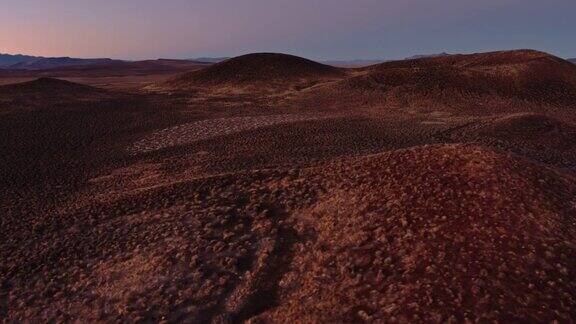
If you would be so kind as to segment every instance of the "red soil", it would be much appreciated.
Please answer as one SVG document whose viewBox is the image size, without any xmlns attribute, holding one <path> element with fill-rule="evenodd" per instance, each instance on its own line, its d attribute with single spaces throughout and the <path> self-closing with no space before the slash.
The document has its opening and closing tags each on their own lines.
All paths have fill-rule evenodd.
<svg viewBox="0 0 576 324">
<path fill-rule="evenodd" d="M 385 63 L 373 66 L 360 70 L 359 75 L 302 94 L 302 105 L 325 105 L 339 107 L 346 107 L 356 105 L 366 108 L 387 109 L 393 108 L 405 110 L 411 108 L 421 110 L 447 109 L 460 113 L 489 114 L 514 111 L 524 111 L 545 106 L 552 107 L 572 105 L 576 100 L 576 66 L 568 62 L 545 53 L 534 51 L 513 51 L 466 55 L 453 55 L 441 57 Z"/>
<path fill-rule="evenodd" d="M 0 87 L 0 319 L 4 322 L 243 322 L 573 322 L 576 318 L 576 165 L 574 80 L 576 71 L 564 61 L 537 51 L 514 51 L 385 63 L 365 69 L 339 70 L 294 57 L 272 54 L 249 55 L 189 74 L 180 91 L 152 92 L 143 89 L 119 92 L 50 79 Z"/>
<path fill-rule="evenodd" d="M 136 177 L 141 184 L 129 181 L 118 187 L 122 172 L 93 180 L 94 190 L 76 196 L 44 216 L 30 219 L 26 227 L 17 227 L 17 219 L 5 218 L 2 256 L 7 318 L 17 322 L 25 319 L 103 321 L 165 320 L 226 321 L 257 320 L 327 322 L 387 321 L 410 322 L 475 321 L 568 321 L 576 315 L 573 273 L 576 265 L 575 178 L 515 156 L 476 146 L 447 145 L 409 149 L 338 161 L 322 166 L 297 170 L 248 172 L 172 182 L 168 179 Z"/>
<path fill-rule="evenodd" d="M 292 215 L 298 235 L 308 238 L 295 244 L 292 261 L 279 283 L 279 306 L 263 313 L 259 318 L 276 321 L 334 322 L 380 321 L 401 322 L 491 321 L 495 320 L 540 322 L 569 321 L 575 317 L 573 269 L 576 264 L 575 179 L 519 158 L 479 147 L 461 146 L 439 146 L 398 151 L 337 163 L 323 169 L 319 180 L 313 171 L 309 181 L 323 183 L 323 192 L 314 203 Z"/>
</svg>

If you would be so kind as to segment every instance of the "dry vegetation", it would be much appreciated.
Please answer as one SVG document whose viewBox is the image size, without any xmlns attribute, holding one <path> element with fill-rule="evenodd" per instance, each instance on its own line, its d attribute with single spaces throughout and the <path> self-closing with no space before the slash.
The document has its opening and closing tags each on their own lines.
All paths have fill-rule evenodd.
<svg viewBox="0 0 576 324">
<path fill-rule="evenodd" d="M 409 61 L 390 62 L 366 68 L 353 77 L 303 93 L 297 101 L 298 105 L 314 106 L 319 105 L 336 108 L 369 109 L 373 111 L 406 110 L 428 111 L 439 110 L 449 111 L 456 114 L 477 115 L 497 114 L 505 112 L 518 112 L 552 110 L 573 105 L 576 97 L 576 66 L 544 53 L 533 51 L 513 51 L 468 55 L 454 55 Z"/>
<path fill-rule="evenodd" d="M 300 121 L 310 121 L 320 118 L 312 115 L 298 115 L 294 114 L 290 115 L 276 115 L 244 117 L 234 117 L 211 119 L 176 126 L 158 131 L 134 143 L 132 148 L 127 149 L 137 154 L 154 151 L 172 147 L 183 146 L 221 136 L 223 136 L 275 125 L 292 123 Z"/>
<path fill-rule="evenodd" d="M 153 86 L 127 91 L 119 78 L 104 89 L 50 78 L 0 87 L 0 318 L 4 322 L 68 321 L 268 322 L 571 322 L 576 320 L 576 175 L 576 68 L 563 60 L 537 51 L 513 51 L 390 62 L 360 69 L 337 69 L 293 56 L 274 54 L 248 55 L 170 78 Z"/>
</svg>

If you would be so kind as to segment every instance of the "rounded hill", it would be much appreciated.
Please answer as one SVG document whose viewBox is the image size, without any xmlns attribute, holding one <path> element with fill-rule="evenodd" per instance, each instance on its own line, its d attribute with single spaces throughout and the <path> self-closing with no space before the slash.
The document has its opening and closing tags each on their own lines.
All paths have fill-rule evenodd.
<svg viewBox="0 0 576 324">
<path fill-rule="evenodd" d="M 321 79 L 338 77 L 344 74 L 341 69 L 292 55 L 272 53 L 249 54 L 230 59 L 201 70 L 189 72 L 175 77 L 166 82 L 164 86 L 175 88 L 187 88 L 211 86 L 250 86 L 291 84 L 295 82 L 306 81 L 313 81 Z"/>
<path fill-rule="evenodd" d="M 70 102 L 89 101 L 117 97 L 118 95 L 103 89 L 59 79 L 43 77 L 36 80 L 0 86 L 0 107 L 10 109 L 37 106 L 48 106 L 59 102 L 63 103 Z"/>
<path fill-rule="evenodd" d="M 92 92 L 104 92 L 101 90 L 93 87 L 59 79 L 46 77 L 42 77 L 32 81 L 5 85 L 0 87 L 0 93 L 8 95 L 9 94 L 15 95 L 22 94 L 38 94 L 43 93 L 47 94 L 57 92 L 79 92 L 83 93 Z"/>
<path fill-rule="evenodd" d="M 576 66 L 559 58 L 542 52 L 527 50 L 447 56 L 385 63 L 366 68 L 356 76 L 305 93 L 303 98 L 316 105 L 324 103 L 330 105 L 398 108 L 463 111 L 478 113 L 495 113 L 530 110 L 537 111 L 543 106 L 562 106 L 571 105 L 576 99 Z"/>
<path fill-rule="evenodd" d="M 393 319 L 399 322 L 422 322 L 499 321 L 513 318 L 518 321 L 540 322 L 569 320 L 574 314 L 574 285 L 569 278 L 574 265 L 576 228 L 573 223 L 575 183 L 573 178 L 524 159 L 480 146 L 442 145 L 401 150 L 339 162 L 320 171 L 326 175 L 324 194 L 310 207 L 297 213 L 300 235 L 313 235 L 313 239 L 302 243 L 296 250 L 287 274 L 280 280 L 284 289 L 279 295 L 278 307 L 271 308 L 258 317 L 264 322 L 387 322 Z"/>
</svg>

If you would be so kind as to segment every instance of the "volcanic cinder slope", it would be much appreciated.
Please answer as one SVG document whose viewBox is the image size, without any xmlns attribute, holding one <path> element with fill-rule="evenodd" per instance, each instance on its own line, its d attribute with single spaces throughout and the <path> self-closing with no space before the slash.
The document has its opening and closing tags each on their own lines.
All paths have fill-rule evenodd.
<svg viewBox="0 0 576 324">
<path fill-rule="evenodd" d="M 359 75 L 322 87 L 315 88 L 303 94 L 302 99 L 298 104 L 312 106 L 320 105 L 341 108 L 357 105 L 359 109 L 391 109 L 427 111 L 444 110 L 463 114 L 492 114 L 515 111 L 533 111 L 573 105 L 576 100 L 576 66 L 556 57 L 537 51 L 519 50 L 515 51 L 465 55 L 453 55 L 431 58 L 390 62 L 366 68 Z"/>
<path fill-rule="evenodd" d="M 458 55 L 391 62 L 358 69 L 335 68 L 288 55 L 255 53 L 175 76 L 146 89 L 117 92 L 50 78 L 0 87 L 0 287 L 0 318 L 7 322 L 53 321 L 116 322 L 411 322 L 572 322 L 576 320 L 576 96 L 576 69 L 568 62 L 542 52 L 524 50 L 467 55 Z"/>
<path fill-rule="evenodd" d="M 187 89 L 210 88 L 219 90 L 226 89 L 249 90 L 253 92 L 260 91 L 307 87 L 319 82 L 344 76 L 343 70 L 295 56 L 275 53 L 258 53 L 241 56 L 218 63 L 208 68 L 181 75 L 167 81 L 162 87 L 170 89 Z"/>
</svg>

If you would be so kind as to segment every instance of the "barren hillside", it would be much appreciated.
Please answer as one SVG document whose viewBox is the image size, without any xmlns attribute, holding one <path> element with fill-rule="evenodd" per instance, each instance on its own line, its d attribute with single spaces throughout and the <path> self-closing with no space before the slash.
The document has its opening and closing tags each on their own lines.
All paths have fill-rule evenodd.
<svg viewBox="0 0 576 324">
<path fill-rule="evenodd" d="M 405 60 L 354 69 L 339 69 L 289 55 L 254 53 L 170 78 L 169 82 L 123 88 L 118 84 L 132 80 L 134 70 L 167 64 L 180 70 L 182 62 L 154 62 L 126 68 L 94 66 L 100 79 L 114 74 L 114 86 L 105 88 L 50 78 L 0 86 L 0 318 L 5 322 L 189 322 L 214 323 L 355 322 L 410 323 L 465 322 L 574 322 L 576 314 L 576 66 L 543 52 L 525 50 Z"/>
<path fill-rule="evenodd" d="M 345 75 L 341 69 L 322 64 L 298 57 L 290 55 L 270 53 L 258 53 L 241 56 L 218 63 L 208 68 L 180 75 L 166 82 L 162 87 L 169 89 L 186 89 L 208 87 L 250 88 L 255 92 L 262 88 L 275 87 L 284 88 L 310 85 L 324 79 L 332 79 Z"/>
<path fill-rule="evenodd" d="M 505 112 L 532 111 L 542 111 L 559 107 L 573 109 L 573 104 L 576 100 L 576 66 L 556 57 L 537 51 L 520 50 L 516 51 L 463 55 L 455 55 L 384 63 L 363 69 L 363 73 L 323 87 L 319 87 L 303 93 L 297 104 L 312 106 L 319 105 L 346 109 L 355 106 L 359 109 L 394 109 L 427 111 L 446 110 L 462 114 L 493 114 Z"/>
</svg>

